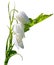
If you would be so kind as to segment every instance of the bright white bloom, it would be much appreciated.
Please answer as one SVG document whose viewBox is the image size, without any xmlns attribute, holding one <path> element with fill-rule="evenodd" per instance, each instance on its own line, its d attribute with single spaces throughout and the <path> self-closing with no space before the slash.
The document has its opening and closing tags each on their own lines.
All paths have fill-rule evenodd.
<svg viewBox="0 0 54 65">
<path fill-rule="evenodd" d="M 24 46 L 22 40 L 24 36 L 25 38 L 24 31 L 24 24 L 29 22 L 29 19 L 27 15 L 23 12 L 19 12 L 17 16 L 16 17 L 16 18 L 18 22 L 14 27 L 15 38 L 17 42 L 16 44 L 17 48 L 18 46 L 22 48 L 24 48 Z"/>
<path fill-rule="evenodd" d="M 29 19 L 27 15 L 23 12 L 19 12 L 17 16 L 16 17 L 17 21 L 18 20 L 23 24 L 30 22 L 29 21 Z"/>
<path fill-rule="evenodd" d="M 21 23 L 17 23 L 14 27 L 15 39 L 16 37 L 17 44 L 15 43 L 17 45 L 18 44 L 17 48 L 19 45 L 19 47 L 24 48 L 24 46 L 22 40 L 24 36 L 25 38 L 24 32 L 24 28 L 22 24 Z"/>
</svg>

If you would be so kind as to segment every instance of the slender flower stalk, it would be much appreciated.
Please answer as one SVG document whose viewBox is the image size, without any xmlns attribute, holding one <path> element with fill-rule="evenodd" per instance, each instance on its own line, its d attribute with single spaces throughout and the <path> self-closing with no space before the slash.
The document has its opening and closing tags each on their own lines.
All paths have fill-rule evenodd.
<svg viewBox="0 0 54 65">
<path fill-rule="evenodd" d="M 9 27 L 9 33 L 6 43 L 6 48 L 5 53 L 6 51 L 5 56 L 5 58 L 4 65 L 7 65 L 10 58 L 11 57 L 16 54 L 18 53 L 14 50 L 12 50 L 14 45 L 12 42 L 13 38 L 13 29 L 12 24 L 14 20 L 14 14 L 16 10 L 15 11 L 15 7 L 14 5 L 14 9 L 10 11 L 10 6 L 9 8 L 10 3 L 9 1 L 8 6 L 8 11 L 10 24 Z M 12 17 L 11 16 L 11 12 L 13 12 Z"/>
</svg>

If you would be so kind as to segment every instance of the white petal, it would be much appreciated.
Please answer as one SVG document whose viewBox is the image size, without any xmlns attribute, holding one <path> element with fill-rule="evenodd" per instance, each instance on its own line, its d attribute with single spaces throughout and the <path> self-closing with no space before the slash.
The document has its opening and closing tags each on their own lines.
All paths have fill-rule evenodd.
<svg viewBox="0 0 54 65">
<path fill-rule="evenodd" d="M 18 46 L 22 48 L 24 48 L 22 40 L 25 35 L 24 34 L 24 27 L 21 23 L 17 23 L 19 24 L 14 25 L 14 29 L 15 37 L 17 43 L 14 44 L 17 46 L 18 48 Z"/>
<path fill-rule="evenodd" d="M 24 34 L 24 30 L 23 26 L 19 23 L 14 26 L 14 31 L 17 35 L 17 33 L 20 34 L 23 38 L 25 35 Z"/>
<path fill-rule="evenodd" d="M 18 43 L 22 40 L 22 36 L 20 34 L 16 34 L 16 39 Z"/>
<path fill-rule="evenodd" d="M 24 48 L 24 47 L 22 40 L 20 43 L 17 44 L 22 48 Z"/>
<path fill-rule="evenodd" d="M 22 47 L 20 48 L 24 48 L 23 41 L 22 43 L 22 38 L 18 35 L 19 36 L 14 35 L 14 42 L 17 48 Z"/>
<path fill-rule="evenodd" d="M 16 15 L 16 19 L 20 21 L 20 22 L 24 24 L 29 22 L 29 19 L 27 15 L 23 12 L 19 12 L 17 16 Z"/>
</svg>

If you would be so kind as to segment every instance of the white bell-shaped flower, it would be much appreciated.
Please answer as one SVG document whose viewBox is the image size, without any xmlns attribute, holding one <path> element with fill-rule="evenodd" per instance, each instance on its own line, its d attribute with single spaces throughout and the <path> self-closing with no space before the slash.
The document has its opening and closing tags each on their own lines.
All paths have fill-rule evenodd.
<svg viewBox="0 0 54 65">
<path fill-rule="evenodd" d="M 27 15 L 23 12 L 18 12 L 18 16 L 17 14 L 16 19 L 18 20 L 23 24 L 30 22 L 29 21 L 29 19 Z"/>
<path fill-rule="evenodd" d="M 24 48 L 24 46 L 22 40 L 24 36 L 25 38 L 24 31 L 24 26 L 20 23 L 18 23 L 14 25 L 14 30 L 15 36 L 18 46 L 16 47 L 20 46 L 18 47 Z"/>
</svg>

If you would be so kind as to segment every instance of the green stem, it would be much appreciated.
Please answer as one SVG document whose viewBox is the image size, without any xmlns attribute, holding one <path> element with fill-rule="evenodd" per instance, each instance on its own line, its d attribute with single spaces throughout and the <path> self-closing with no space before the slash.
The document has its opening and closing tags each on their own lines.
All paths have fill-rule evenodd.
<svg viewBox="0 0 54 65">
<path fill-rule="evenodd" d="M 10 30 L 9 35 L 10 33 L 10 39 L 8 39 L 9 41 L 9 49 L 7 50 L 11 50 L 12 44 L 12 34 L 11 27 L 11 23 L 10 25 Z M 6 55 L 4 65 L 7 65 L 9 60 L 9 51 L 8 53 L 6 49 Z M 8 45 L 8 42 L 7 43 Z"/>
<path fill-rule="evenodd" d="M 9 42 L 10 40 L 9 48 L 13 47 L 12 46 L 12 29 L 10 24 L 10 38 Z"/>
<path fill-rule="evenodd" d="M 5 60 L 4 65 L 7 65 L 8 63 L 8 58 L 5 58 Z"/>
<path fill-rule="evenodd" d="M 7 65 L 7 63 L 4 63 L 4 65 Z"/>
<path fill-rule="evenodd" d="M 6 54 L 4 55 L 6 55 L 4 63 L 4 65 L 7 65 L 10 58 L 10 50 L 11 52 L 13 47 L 12 40 L 13 35 L 12 30 L 12 24 L 14 20 L 15 7 L 14 5 L 14 9 L 10 11 L 9 9 L 10 7 L 9 8 L 10 3 L 8 3 L 8 11 L 10 24 L 9 23 L 10 27 L 9 30 L 9 34 L 6 45 Z M 13 10 L 13 14 L 11 18 L 11 13 Z"/>
</svg>

